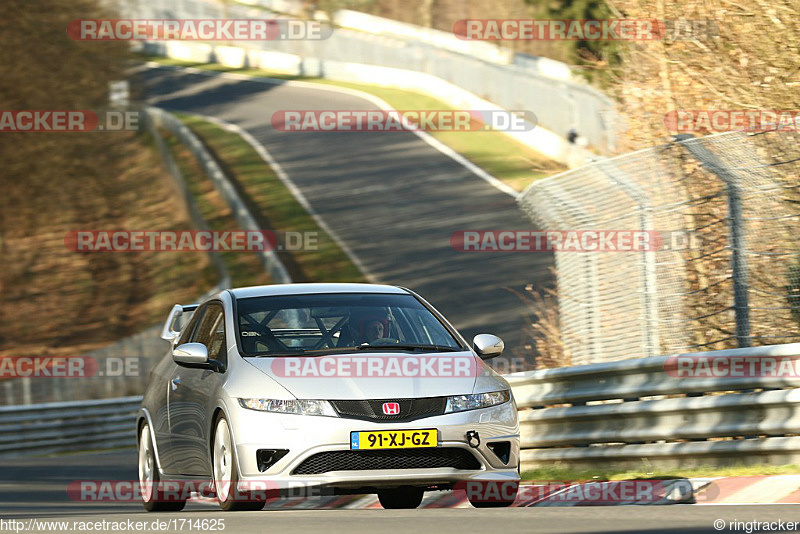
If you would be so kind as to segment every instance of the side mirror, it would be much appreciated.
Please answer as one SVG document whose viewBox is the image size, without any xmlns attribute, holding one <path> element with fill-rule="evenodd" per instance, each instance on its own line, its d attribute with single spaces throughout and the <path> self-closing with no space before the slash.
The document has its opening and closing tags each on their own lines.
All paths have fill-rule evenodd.
<svg viewBox="0 0 800 534">
<path fill-rule="evenodd" d="M 194 368 L 209 369 L 217 371 L 221 369 L 221 363 L 216 360 L 209 360 L 207 347 L 201 343 L 185 343 L 174 348 L 172 352 L 173 361 L 179 365 L 185 367 Z"/>
<path fill-rule="evenodd" d="M 486 360 L 494 358 L 501 355 L 504 349 L 504 342 L 497 336 L 489 334 L 478 334 L 473 339 L 473 347 L 475 351 L 482 360 Z"/>
</svg>

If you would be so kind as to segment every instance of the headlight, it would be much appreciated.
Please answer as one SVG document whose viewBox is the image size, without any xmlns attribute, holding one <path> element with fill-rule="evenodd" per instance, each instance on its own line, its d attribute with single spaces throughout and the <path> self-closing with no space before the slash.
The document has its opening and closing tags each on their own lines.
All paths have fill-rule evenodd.
<svg viewBox="0 0 800 534">
<path fill-rule="evenodd" d="M 510 397 L 509 391 L 505 390 L 496 392 L 476 394 L 451 396 L 447 398 L 445 413 L 450 413 L 485 408 L 505 403 L 509 401 Z"/>
<path fill-rule="evenodd" d="M 339 417 L 328 401 L 320 400 L 281 400 L 277 399 L 239 398 L 239 404 L 244 408 L 260 411 L 289 414 L 320 416 Z"/>
</svg>

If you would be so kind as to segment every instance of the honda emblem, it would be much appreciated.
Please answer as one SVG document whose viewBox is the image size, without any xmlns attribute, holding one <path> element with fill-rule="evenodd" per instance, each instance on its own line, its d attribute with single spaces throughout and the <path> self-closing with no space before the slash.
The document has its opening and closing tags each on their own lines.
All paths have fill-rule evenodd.
<svg viewBox="0 0 800 534">
<path fill-rule="evenodd" d="M 385 415 L 400 415 L 400 407 L 399 403 L 395 402 L 387 402 L 383 403 L 382 410 Z"/>
</svg>

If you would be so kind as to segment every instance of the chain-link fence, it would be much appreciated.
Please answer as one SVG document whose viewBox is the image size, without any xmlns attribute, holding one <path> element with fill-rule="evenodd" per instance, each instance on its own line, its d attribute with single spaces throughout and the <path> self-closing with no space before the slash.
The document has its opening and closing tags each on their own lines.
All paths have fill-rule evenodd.
<svg viewBox="0 0 800 534">
<path fill-rule="evenodd" d="M 559 318 L 562 340 L 573 365 L 687 351 L 790 342 L 800 340 L 800 134 L 795 131 L 772 131 L 758 134 L 735 132 L 700 138 L 683 138 L 670 144 L 608 159 L 534 183 L 520 197 L 520 206 L 539 227 L 552 230 L 645 231 L 660 233 L 657 250 L 598 252 L 556 250 Z"/>
<path fill-rule="evenodd" d="M 507 109 L 532 111 L 538 117 L 538 124 L 564 138 L 572 131 L 586 139 L 590 145 L 603 153 L 613 152 L 615 145 L 614 131 L 615 115 L 613 102 L 603 94 L 590 86 L 543 76 L 521 66 L 497 64 L 421 42 L 380 36 L 347 29 L 336 29 L 330 38 L 322 40 L 275 40 L 228 43 L 245 47 L 288 53 L 305 58 L 315 58 L 321 61 L 323 70 L 325 61 L 340 61 L 411 70 L 431 74 Z M 117 0 L 119 10 L 126 17 L 141 19 L 229 19 L 266 18 L 266 12 L 244 6 L 228 5 L 208 0 Z"/>
</svg>

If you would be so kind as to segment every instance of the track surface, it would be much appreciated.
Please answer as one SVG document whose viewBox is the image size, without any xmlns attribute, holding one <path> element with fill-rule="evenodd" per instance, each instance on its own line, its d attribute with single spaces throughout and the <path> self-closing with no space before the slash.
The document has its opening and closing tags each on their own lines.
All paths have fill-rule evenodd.
<svg viewBox="0 0 800 534">
<path fill-rule="evenodd" d="M 136 476 L 136 455 L 134 449 L 109 453 L 84 454 L 32 459 L 0 459 L 0 518 L 81 521 L 152 521 L 156 519 L 224 519 L 225 532 L 237 534 L 271 532 L 374 534 L 421 532 L 466 533 L 497 532 L 498 528 L 507 533 L 637 532 L 652 533 L 670 532 L 674 533 L 719 532 L 712 527 L 714 519 L 749 521 L 798 520 L 797 505 L 739 506 L 698 506 L 694 505 L 483 509 L 461 508 L 454 509 L 382 510 L 296 510 L 225 513 L 210 504 L 189 504 L 183 512 L 170 514 L 147 514 L 138 503 L 111 504 L 75 502 L 67 498 L 66 487 L 71 482 L 81 480 L 133 480 Z"/>
<path fill-rule="evenodd" d="M 450 246 L 450 235 L 459 230 L 533 230 L 532 224 L 521 213 L 513 199 L 409 132 L 280 132 L 271 127 L 270 118 L 278 110 L 353 110 L 376 109 L 375 105 L 359 97 L 322 89 L 261 83 L 160 68 L 147 70 L 141 76 L 143 89 L 150 103 L 167 109 L 198 113 L 222 119 L 244 128 L 263 144 L 309 201 L 315 211 L 350 248 L 377 281 L 406 286 L 420 293 L 448 317 L 468 339 L 480 332 L 496 333 L 507 343 L 506 357 L 521 356 L 524 339 L 526 309 L 519 296 L 527 283 L 539 287 L 553 283 L 549 269 L 553 262 L 551 253 L 458 252 Z"/>
</svg>

